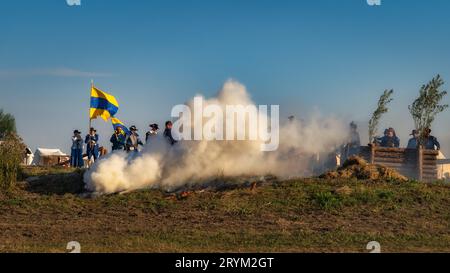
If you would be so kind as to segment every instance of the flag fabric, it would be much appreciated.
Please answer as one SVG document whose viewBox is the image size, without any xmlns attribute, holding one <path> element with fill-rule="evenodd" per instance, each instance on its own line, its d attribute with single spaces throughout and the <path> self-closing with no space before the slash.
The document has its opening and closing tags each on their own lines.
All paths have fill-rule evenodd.
<svg viewBox="0 0 450 273">
<path fill-rule="evenodd" d="M 100 116 L 102 118 L 106 121 L 111 117 L 115 117 L 113 116 L 118 112 L 119 105 L 115 97 L 92 86 L 91 92 L 90 111 L 90 119 L 95 119 Z"/>
<path fill-rule="evenodd" d="M 130 131 L 129 130 L 119 119 L 115 118 L 111 118 L 111 120 L 114 130 L 118 129 L 116 128 L 120 128 L 120 129 L 124 135 L 130 135 Z"/>
</svg>

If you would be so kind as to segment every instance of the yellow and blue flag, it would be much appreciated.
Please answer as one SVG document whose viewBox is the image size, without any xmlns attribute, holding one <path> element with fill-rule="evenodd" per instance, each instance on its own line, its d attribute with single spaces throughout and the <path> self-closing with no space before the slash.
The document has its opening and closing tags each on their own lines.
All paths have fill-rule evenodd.
<svg viewBox="0 0 450 273">
<path fill-rule="evenodd" d="M 115 118 L 111 118 L 111 120 L 114 130 L 118 129 L 119 127 L 122 132 L 122 134 L 126 135 L 130 135 L 130 131 L 129 130 L 119 119 Z"/>
<path fill-rule="evenodd" d="M 100 116 L 106 121 L 111 117 L 115 117 L 113 116 L 118 112 L 119 105 L 115 97 L 92 86 L 91 92 L 90 111 L 90 119 L 95 119 Z"/>
</svg>

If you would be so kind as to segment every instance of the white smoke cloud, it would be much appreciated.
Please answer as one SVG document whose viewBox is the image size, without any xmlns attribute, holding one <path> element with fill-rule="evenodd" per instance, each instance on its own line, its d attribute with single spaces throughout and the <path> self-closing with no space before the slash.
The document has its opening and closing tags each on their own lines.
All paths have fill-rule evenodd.
<svg viewBox="0 0 450 273">
<path fill-rule="evenodd" d="M 332 151 L 343 142 L 347 134 L 347 125 L 343 122 L 334 117 L 323 117 L 316 113 L 307 120 L 296 120 L 280 125 L 280 145 L 278 150 L 274 152 L 261 152 L 261 141 L 182 141 L 173 146 L 169 145 L 161 134 L 144 147 L 143 151 L 137 154 L 133 153 L 117 152 L 111 154 L 98 161 L 90 170 L 85 173 L 84 179 L 87 189 L 99 193 L 111 193 L 144 188 L 151 188 L 174 189 L 189 184 L 201 183 L 221 176 L 230 177 L 246 175 L 252 175 L 256 176 L 270 174 L 282 177 L 311 175 L 311 164 L 316 155 Z M 206 101 L 205 106 L 209 104 L 216 104 L 222 107 L 226 105 L 245 105 L 254 104 L 244 85 L 229 79 L 217 96 Z M 192 105 L 192 101 L 186 105 Z"/>
</svg>

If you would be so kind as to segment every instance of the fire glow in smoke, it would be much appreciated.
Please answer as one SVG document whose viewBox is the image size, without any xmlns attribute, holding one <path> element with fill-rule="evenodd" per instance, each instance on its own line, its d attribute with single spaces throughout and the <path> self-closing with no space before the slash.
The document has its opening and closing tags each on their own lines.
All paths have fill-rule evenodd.
<svg viewBox="0 0 450 273">
<path fill-rule="evenodd" d="M 347 127 L 345 123 L 333 117 L 324 118 L 319 115 L 314 115 L 309 120 L 288 122 L 280 126 L 279 138 L 279 148 L 272 152 L 265 152 L 261 150 L 261 140 L 221 141 L 182 141 L 171 147 L 161 134 L 146 145 L 140 153 L 115 152 L 98 161 L 90 170 L 85 173 L 84 180 L 88 190 L 103 194 L 146 188 L 157 188 L 172 190 L 189 184 L 202 183 L 220 176 L 231 177 L 247 175 L 256 176 L 270 174 L 283 177 L 311 175 L 310 166 L 314 155 L 331 151 L 341 144 L 347 135 Z M 215 98 L 205 100 L 204 106 L 215 104 L 225 109 L 226 105 L 254 105 L 245 87 L 236 81 L 228 80 Z M 187 104 L 194 105 L 194 99 Z M 208 119 L 204 119 L 199 122 L 206 123 Z M 250 125 L 247 130 L 255 130 Z M 184 128 L 184 130 L 193 130 L 193 128 Z M 195 120 L 192 125 L 196 127 Z"/>
</svg>

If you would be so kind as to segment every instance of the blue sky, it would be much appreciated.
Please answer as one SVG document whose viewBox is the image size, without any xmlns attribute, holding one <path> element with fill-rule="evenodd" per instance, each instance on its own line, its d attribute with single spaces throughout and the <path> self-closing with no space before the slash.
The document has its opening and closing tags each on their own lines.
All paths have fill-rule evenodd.
<svg viewBox="0 0 450 273">
<path fill-rule="evenodd" d="M 92 78 L 98 87 L 115 95 L 121 104 L 118 117 L 131 125 L 137 125 L 144 133 L 149 123 L 162 123 L 169 118 L 171 108 L 198 93 L 212 96 L 228 78 L 233 78 L 246 85 L 257 104 L 279 104 L 283 118 L 289 115 L 306 116 L 316 108 L 325 115 L 331 114 L 350 120 L 356 120 L 361 126 L 361 136 L 366 137 L 366 124 L 380 94 L 387 88 L 395 88 L 395 100 L 380 127 L 396 127 L 404 144 L 413 125 L 407 107 L 417 95 L 420 86 L 439 73 L 450 82 L 450 0 L 383 0 L 380 7 L 368 6 L 365 0 L 186 0 L 83 0 L 80 7 L 69 7 L 64 0 L 6 0 L 0 2 L 0 107 L 16 116 L 19 131 L 30 147 L 57 147 L 69 151 L 71 133 L 75 128 L 86 132 L 88 124 L 89 84 Z M 436 122 L 434 130 L 447 152 L 450 140 L 450 111 L 441 115 Z M 107 146 L 112 125 L 99 120 L 94 122 Z"/>
</svg>

